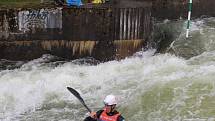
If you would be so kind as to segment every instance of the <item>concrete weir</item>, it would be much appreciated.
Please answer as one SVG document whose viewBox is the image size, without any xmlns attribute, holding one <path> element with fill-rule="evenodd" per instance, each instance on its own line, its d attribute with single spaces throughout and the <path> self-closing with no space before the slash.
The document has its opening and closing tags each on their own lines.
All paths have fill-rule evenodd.
<svg viewBox="0 0 215 121">
<path fill-rule="evenodd" d="M 130 7 L 118 7 L 111 4 L 95 5 L 77 7 L 67 7 L 45 8 L 14 9 L 0 10 L 0 59 L 21 60 L 29 60 L 40 57 L 44 54 L 50 54 L 65 58 L 72 59 L 87 57 L 93 57 L 99 60 L 104 61 L 123 58 L 130 55 L 139 50 L 143 47 L 145 42 L 149 36 L 151 31 L 151 15 L 150 6 L 140 7 L 128 6 Z"/>
<path fill-rule="evenodd" d="M 52 8 L 48 7 L 40 8 L 4 9 L 0 9 L 0 59 L 21 60 L 28 60 L 40 57 L 43 54 L 51 54 L 66 58 L 73 59 L 85 57 L 93 57 L 96 59 L 104 61 L 123 58 L 132 54 L 143 47 L 150 36 L 152 25 L 151 19 L 152 17 L 156 20 L 172 19 L 176 20 L 181 18 L 186 20 L 188 8 L 188 0 L 109 0 L 109 3 L 101 4 L 91 4 L 78 7 L 58 7 Z M 195 0 L 193 3 L 192 17 L 213 16 L 215 15 L 214 0 Z"/>
</svg>

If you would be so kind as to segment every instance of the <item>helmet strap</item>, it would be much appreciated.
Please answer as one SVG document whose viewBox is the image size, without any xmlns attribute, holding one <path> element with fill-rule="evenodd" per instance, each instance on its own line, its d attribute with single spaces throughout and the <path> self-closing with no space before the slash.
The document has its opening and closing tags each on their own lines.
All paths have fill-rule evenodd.
<svg viewBox="0 0 215 121">
<path fill-rule="evenodd" d="M 116 105 L 112 105 L 111 107 L 111 111 L 112 113 L 115 109 Z"/>
</svg>

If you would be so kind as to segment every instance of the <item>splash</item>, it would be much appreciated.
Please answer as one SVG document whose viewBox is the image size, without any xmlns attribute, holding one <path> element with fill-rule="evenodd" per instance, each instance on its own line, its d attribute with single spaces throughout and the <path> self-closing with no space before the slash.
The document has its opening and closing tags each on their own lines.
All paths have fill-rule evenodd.
<svg viewBox="0 0 215 121">
<path fill-rule="evenodd" d="M 215 58 L 213 52 L 192 58 L 188 60 L 169 54 L 155 54 L 155 50 L 149 50 L 145 52 L 138 52 L 133 56 L 120 61 L 111 61 L 95 65 L 85 64 L 78 64 L 77 61 L 73 62 L 64 62 L 57 65 L 52 61 L 48 62 L 52 57 L 47 56 L 25 63 L 19 68 L 11 70 L 4 70 L 0 72 L 0 119 L 4 121 L 33 120 L 63 120 L 82 121 L 87 115 L 87 111 L 74 96 L 67 91 L 66 86 L 74 87 L 81 95 L 84 99 L 87 105 L 93 110 L 97 110 L 103 107 L 102 99 L 107 95 L 111 93 L 117 95 L 119 102 L 118 109 L 127 120 L 132 121 L 147 120 L 153 121 L 162 120 L 162 121 L 169 120 L 184 121 L 208 120 L 212 121 L 215 120 L 215 84 L 214 80 L 215 76 L 215 65 L 214 60 L 209 58 Z M 203 57 L 208 59 L 200 59 Z"/>
</svg>

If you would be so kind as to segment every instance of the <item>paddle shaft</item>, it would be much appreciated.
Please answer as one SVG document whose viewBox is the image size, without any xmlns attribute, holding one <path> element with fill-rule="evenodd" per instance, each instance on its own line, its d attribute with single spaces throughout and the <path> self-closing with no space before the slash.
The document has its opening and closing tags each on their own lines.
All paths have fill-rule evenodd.
<svg viewBox="0 0 215 121">
<path fill-rule="evenodd" d="M 67 87 L 68 90 L 78 99 L 87 110 L 91 113 L 92 112 L 90 108 L 86 105 L 83 99 L 78 92 L 74 89 L 70 87 Z"/>
</svg>

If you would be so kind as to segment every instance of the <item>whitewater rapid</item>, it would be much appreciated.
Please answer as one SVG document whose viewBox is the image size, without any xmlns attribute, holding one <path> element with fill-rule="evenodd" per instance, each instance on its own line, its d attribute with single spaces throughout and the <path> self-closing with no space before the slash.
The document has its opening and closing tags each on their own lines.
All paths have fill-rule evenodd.
<svg viewBox="0 0 215 121">
<path fill-rule="evenodd" d="M 81 104 L 66 88 L 68 86 L 77 90 L 91 109 L 95 111 L 103 108 L 103 98 L 108 94 L 115 94 L 118 98 L 119 102 L 118 109 L 126 119 L 128 121 L 215 121 L 215 50 L 213 47 L 214 39 L 210 32 L 213 31 L 213 26 L 207 27 L 204 20 L 198 20 L 192 24 L 204 26 L 191 31 L 192 37 L 189 42 L 182 42 L 184 33 L 182 32 L 172 45 L 175 53 L 156 53 L 156 50 L 152 49 L 135 53 L 134 55 L 125 59 L 118 61 L 115 60 L 94 65 L 87 63 L 83 63 L 83 59 L 68 61 L 52 61 L 55 57 L 51 55 L 44 55 L 40 58 L 26 62 L 11 62 L 1 67 L 0 74 L 0 121 L 82 121 L 88 115 L 87 111 Z M 202 44 L 197 43 L 198 49 L 194 43 L 202 39 L 199 34 L 208 35 L 211 43 L 201 41 Z M 193 55 L 187 59 L 179 55 Z M 4 65 L 6 60 L 1 60 Z M 186 48 L 192 48 L 189 52 Z M 206 45 L 209 49 L 205 49 Z"/>
<path fill-rule="evenodd" d="M 119 102 L 119 109 L 127 120 L 131 121 L 148 120 L 188 120 L 193 119 L 214 120 L 215 102 L 215 63 L 213 59 L 204 59 L 207 57 L 213 56 L 215 59 L 215 52 L 205 53 L 197 57 L 187 60 L 168 54 L 160 54 L 154 55 L 154 50 L 149 50 L 145 52 L 138 52 L 135 56 L 119 61 L 112 61 L 95 65 L 79 65 L 72 62 L 66 62 L 63 64 L 57 66 L 53 66 L 52 63 L 43 63 L 43 58 L 37 59 L 24 64 L 20 68 L 12 70 L 4 70 L 0 72 L 0 92 L 1 98 L 0 107 L 0 118 L 5 121 L 32 120 L 60 120 L 81 121 L 86 115 L 87 111 L 74 96 L 67 91 L 66 88 L 68 86 L 72 87 L 79 91 L 88 106 L 95 110 L 102 108 L 103 104 L 102 99 L 108 94 L 114 94 L 118 96 Z"/>
</svg>

